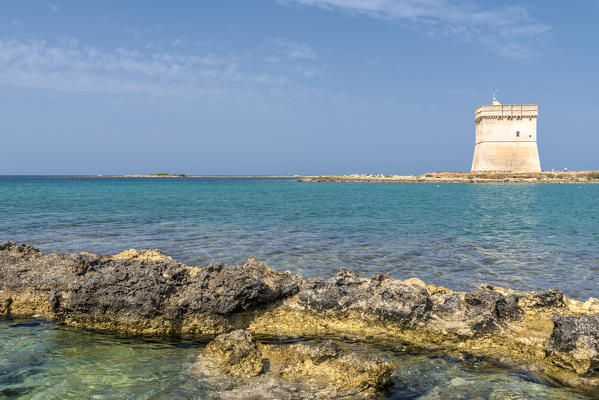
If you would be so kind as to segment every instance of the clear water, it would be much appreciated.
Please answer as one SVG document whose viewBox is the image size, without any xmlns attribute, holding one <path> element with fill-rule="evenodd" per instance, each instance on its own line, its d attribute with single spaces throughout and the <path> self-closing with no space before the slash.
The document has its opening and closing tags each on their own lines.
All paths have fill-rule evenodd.
<svg viewBox="0 0 599 400">
<path fill-rule="evenodd" d="M 50 321 L 30 320 L 0 320 L 0 398 L 43 399 L 187 399 L 246 398 L 250 391 L 269 400 L 280 382 L 269 382 L 262 387 L 224 377 L 216 377 L 196 372 L 195 363 L 203 345 L 198 343 L 132 338 L 94 333 L 58 325 Z M 403 399 L 580 399 L 593 398 L 591 394 L 553 386 L 524 370 L 502 368 L 477 359 L 461 360 L 437 354 L 411 355 L 404 350 L 375 347 L 367 348 L 350 340 L 341 345 L 354 351 L 378 355 L 396 363 L 397 370 L 393 378 L 395 385 L 380 397 Z M 293 343 L 289 340 L 282 343 Z"/>
<path fill-rule="evenodd" d="M 253 256 L 276 269 L 300 273 L 304 276 L 331 275 L 341 266 L 364 273 L 389 272 L 396 278 L 418 277 L 427 282 L 465 291 L 485 282 L 525 290 L 546 289 L 557 286 L 571 297 L 583 300 L 599 296 L 599 185 L 343 184 L 332 183 L 300 184 L 291 179 L 136 179 L 36 177 L 0 177 L 0 241 L 11 240 L 33 244 L 45 251 L 86 251 L 109 254 L 128 248 L 157 248 L 187 264 L 204 264 L 215 261 L 238 264 Z M 67 328 L 36 320 L 0 322 L 0 397 L 49 398 L 75 398 L 92 393 L 97 398 L 209 398 L 227 386 L 222 383 L 204 382 L 189 372 L 199 344 L 119 338 Z M 462 398 L 504 398 L 511 392 L 517 398 L 575 398 L 574 394 L 517 369 L 471 363 L 447 357 L 407 354 L 391 349 L 379 349 L 399 364 L 398 375 L 402 377 L 390 397 Z"/>
</svg>

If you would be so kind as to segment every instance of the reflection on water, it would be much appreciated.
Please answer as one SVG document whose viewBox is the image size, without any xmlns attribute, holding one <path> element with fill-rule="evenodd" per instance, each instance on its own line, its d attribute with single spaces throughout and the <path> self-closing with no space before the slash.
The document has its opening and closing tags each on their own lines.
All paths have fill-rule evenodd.
<svg viewBox="0 0 599 400">
<path fill-rule="evenodd" d="M 599 296 L 599 185 L 581 185 L 355 184 L 300 184 L 285 179 L 95 179 L 39 177 L 0 177 L 0 241 L 13 240 L 33 244 L 45 251 L 89 251 L 101 254 L 118 252 L 126 248 L 157 248 L 187 264 L 206 264 L 210 262 L 241 263 L 252 256 L 266 262 L 275 269 L 300 273 L 304 276 L 331 275 L 341 266 L 364 273 L 391 272 L 395 278 L 417 277 L 427 282 L 465 291 L 485 282 L 525 290 L 560 288 L 569 296 L 583 300 Z M 193 373 L 193 364 L 202 343 L 143 340 L 102 335 L 35 320 L 8 320 L 0 322 L 0 398 L 51 399 L 109 398 L 152 399 L 243 398 L 244 386 L 221 377 L 203 377 Z M 594 397 L 553 386 L 524 368 L 501 367 L 477 360 L 431 354 L 411 353 L 392 345 L 385 347 L 347 343 L 359 350 L 379 353 L 397 363 L 396 386 L 387 394 L 389 398 L 573 399 Z"/>
<path fill-rule="evenodd" d="M 206 264 L 212 262 L 241 263 L 253 256 L 276 269 L 297 272 L 307 277 L 334 273 L 340 267 L 369 273 L 390 272 L 397 278 L 418 277 L 425 281 L 459 290 L 471 289 L 484 282 L 525 290 L 559 287 L 569 296 L 583 300 L 599 294 L 599 185 L 563 185 L 547 184 L 525 185 L 419 184 L 303 184 L 283 179 L 100 179 L 35 177 L 0 177 L 0 239 L 31 243 L 47 251 L 89 251 L 97 253 L 113 253 L 128 248 L 158 248 L 180 261 L 193 264 Z"/>
<path fill-rule="evenodd" d="M 258 398 L 273 399 L 273 393 L 285 393 L 274 385 L 258 386 L 220 376 L 206 376 L 194 372 L 194 363 L 203 347 L 202 343 L 120 337 L 61 326 L 49 321 L 37 320 L 2 320 L 0 324 L 0 398 L 41 399 L 80 399 L 87 398 L 110 399 L 183 399 L 246 398 L 250 388 Z M 393 361 L 398 366 L 394 375 L 395 384 L 387 393 L 381 394 L 381 398 L 408 399 L 582 399 L 593 398 L 592 394 L 578 393 L 566 388 L 553 386 L 523 369 L 509 369 L 475 358 L 453 357 L 434 353 L 420 354 L 394 346 L 370 345 L 346 340 L 342 345 L 355 351 L 376 354 Z M 294 338 L 280 343 L 291 343 L 300 339 Z"/>
</svg>

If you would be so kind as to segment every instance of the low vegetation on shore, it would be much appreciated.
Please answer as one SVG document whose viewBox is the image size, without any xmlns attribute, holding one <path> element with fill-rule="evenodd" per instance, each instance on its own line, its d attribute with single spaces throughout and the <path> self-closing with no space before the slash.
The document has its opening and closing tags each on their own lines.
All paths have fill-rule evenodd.
<svg viewBox="0 0 599 400">
<path fill-rule="evenodd" d="M 297 179 L 298 182 L 442 182 L 465 183 L 599 183 L 599 171 L 565 171 L 563 172 L 514 173 L 500 172 L 433 172 L 417 175 L 362 174 L 340 175 L 329 175 L 302 177 Z"/>
<path fill-rule="evenodd" d="M 184 174 L 176 174 L 164 173 L 160 172 L 162 173 L 156 173 L 147 175 L 147 176 L 156 177 L 186 177 L 186 175 Z"/>
</svg>

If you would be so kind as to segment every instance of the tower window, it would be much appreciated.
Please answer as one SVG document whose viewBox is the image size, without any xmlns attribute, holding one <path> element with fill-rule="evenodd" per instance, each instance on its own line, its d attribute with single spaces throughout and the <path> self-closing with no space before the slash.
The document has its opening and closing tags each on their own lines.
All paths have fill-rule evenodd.
<svg viewBox="0 0 599 400">
<path fill-rule="evenodd" d="M 516 131 L 516 137 L 519 137 L 520 135 L 520 131 Z"/>
</svg>

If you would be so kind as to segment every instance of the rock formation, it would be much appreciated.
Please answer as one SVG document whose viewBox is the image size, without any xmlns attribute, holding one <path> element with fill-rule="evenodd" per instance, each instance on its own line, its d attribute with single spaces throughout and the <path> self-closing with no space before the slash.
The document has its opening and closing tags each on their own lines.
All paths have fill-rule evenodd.
<svg viewBox="0 0 599 400">
<path fill-rule="evenodd" d="M 0 245 L 0 309 L 5 314 L 44 314 L 70 325 L 101 330 L 154 335 L 214 335 L 245 324 L 246 315 L 259 306 L 272 304 L 297 292 L 301 281 L 300 277 L 273 271 L 264 264 L 251 260 L 242 266 L 229 266 L 222 264 L 213 264 L 202 267 L 190 267 L 177 262 L 155 250 L 128 251 L 112 256 L 98 256 L 88 253 L 59 255 L 54 253 L 45 255 L 33 247 L 9 242 Z"/>
<path fill-rule="evenodd" d="M 238 378 L 268 375 L 275 380 L 291 381 L 295 386 L 304 386 L 301 392 L 307 395 L 315 395 L 319 398 L 360 395 L 368 397 L 389 385 L 395 368 L 393 363 L 373 357 L 346 351 L 333 341 L 328 340 L 316 345 L 302 344 L 283 345 L 257 343 L 252 334 L 244 330 L 237 330 L 229 333 L 219 335 L 208 344 L 203 355 L 199 355 L 199 363 L 206 362 L 201 358 L 208 357 L 224 372 Z"/>
<path fill-rule="evenodd" d="M 233 376 L 240 377 L 252 377 L 260 375 L 265 370 L 265 363 L 262 357 L 262 353 L 250 332 L 243 330 L 235 330 L 234 332 L 219 335 L 210 342 L 205 349 L 205 353 L 213 357 L 225 372 Z"/>
<path fill-rule="evenodd" d="M 206 339 L 243 328 L 257 336 L 357 337 L 364 340 L 400 342 L 422 347 L 478 355 L 505 362 L 526 363 L 553 379 L 569 384 L 599 389 L 599 301 L 592 298 L 583 303 L 566 297 L 557 289 L 540 292 L 519 292 L 484 284 L 469 292 L 458 292 L 425 283 L 417 279 L 399 280 L 380 274 L 370 277 L 362 277 L 343 269 L 334 277 L 303 280 L 298 276 L 274 271 L 264 264 L 251 260 L 240 266 L 213 264 L 206 266 L 189 266 L 179 263 L 155 250 L 127 251 L 113 256 L 99 256 L 87 253 L 58 255 L 54 253 L 45 255 L 33 247 L 6 242 L 0 245 L 0 315 L 24 315 L 41 314 L 70 325 L 98 330 L 126 332 L 134 334 L 189 336 Z M 354 365 L 351 356 L 338 358 L 332 344 L 314 350 L 291 346 L 273 347 L 260 343 L 247 347 L 250 333 L 241 331 L 213 341 L 206 352 L 216 354 L 227 364 L 240 366 L 228 370 L 232 375 L 244 375 L 247 370 L 257 375 L 263 372 L 261 359 L 281 360 L 281 374 L 291 378 L 310 369 L 314 374 Z M 371 370 L 361 372 L 365 382 L 372 378 Z M 287 365 L 279 355 L 284 353 L 294 362 Z"/>
</svg>

